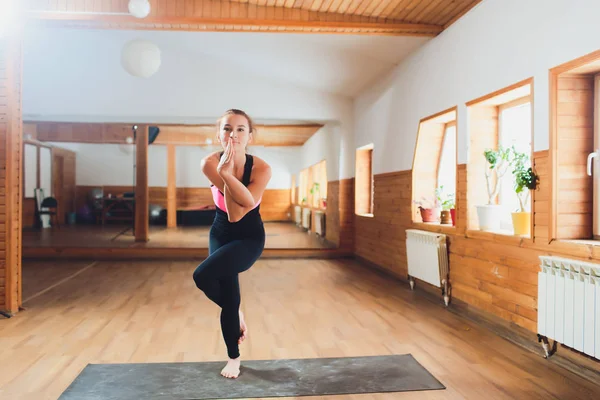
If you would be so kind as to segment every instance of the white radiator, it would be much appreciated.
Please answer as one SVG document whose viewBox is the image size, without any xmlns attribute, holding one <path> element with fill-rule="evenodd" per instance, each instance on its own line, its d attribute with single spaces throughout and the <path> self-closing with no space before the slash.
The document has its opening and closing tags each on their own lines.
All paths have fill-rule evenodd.
<svg viewBox="0 0 600 400">
<path fill-rule="evenodd" d="M 413 229 L 409 229 L 405 231 L 407 236 L 406 241 L 408 268 L 408 272 L 411 288 L 414 288 L 414 278 L 420 279 L 437 287 L 441 287 L 446 307 L 450 300 L 448 291 L 449 281 L 449 272 L 448 253 L 446 241 L 446 235 L 443 234 Z"/>
<path fill-rule="evenodd" d="M 294 222 L 295 222 L 297 226 L 301 226 L 302 222 L 302 209 L 300 206 L 296 205 L 295 207 L 294 205 Z"/>
<path fill-rule="evenodd" d="M 315 211 L 315 233 L 320 236 L 323 237 L 325 236 L 325 227 L 326 217 L 324 212 L 322 211 Z"/>
<path fill-rule="evenodd" d="M 302 208 L 302 227 L 308 229 L 310 229 L 311 225 L 311 209 L 309 208 Z"/>
<path fill-rule="evenodd" d="M 600 265 L 571 259 L 549 256 L 540 256 L 541 263 L 538 275 L 538 339 L 543 345 L 546 358 L 556 351 L 556 341 L 600 360 Z M 555 341 L 552 351 L 548 349 L 548 338 Z"/>
</svg>

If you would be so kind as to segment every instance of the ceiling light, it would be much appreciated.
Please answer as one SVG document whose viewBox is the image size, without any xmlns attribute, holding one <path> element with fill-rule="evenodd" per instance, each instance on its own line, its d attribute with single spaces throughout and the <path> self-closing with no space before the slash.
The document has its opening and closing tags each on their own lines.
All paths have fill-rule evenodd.
<svg viewBox="0 0 600 400">
<path fill-rule="evenodd" d="M 127 43 L 123 48 L 121 58 L 121 62 L 124 69 L 131 75 L 138 77 L 148 78 L 156 73 L 160 67 L 161 63 L 161 53 L 159 48 L 153 43 L 149 41 L 140 39 L 136 39 Z"/>
<path fill-rule="evenodd" d="M 128 5 L 128 9 L 131 15 L 137 18 L 143 19 L 149 15 L 151 8 L 150 2 L 147 0 L 130 0 Z"/>
</svg>

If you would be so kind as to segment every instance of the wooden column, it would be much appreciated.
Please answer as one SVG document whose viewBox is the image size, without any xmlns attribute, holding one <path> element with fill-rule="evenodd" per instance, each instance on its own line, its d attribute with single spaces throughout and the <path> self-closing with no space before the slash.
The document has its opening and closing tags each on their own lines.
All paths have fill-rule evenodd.
<svg viewBox="0 0 600 400">
<path fill-rule="evenodd" d="M 149 126 L 142 125 L 138 127 L 136 138 L 136 177 L 135 200 L 135 241 L 140 242 L 147 242 L 149 239 L 149 197 L 148 174 L 148 146 Z"/>
<path fill-rule="evenodd" d="M 17 312 L 22 301 L 21 294 L 21 246 L 22 198 L 22 177 L 20 173 L 22 160 L 22 103 L 21 99 L 22 61 L 22 47 L 21 38 L 17 33 L 0 39 L 0 310 L 10 314 Z"/>
<path fill-rule="evenodd" d="M 176 191 L 176 146 L 170 143 L 167 147 L 167 166 L 168 170 L 167 195 L 167 228 L 173 228 L 177 226 L 176 210 L 177 206 Z"/>
</svg>

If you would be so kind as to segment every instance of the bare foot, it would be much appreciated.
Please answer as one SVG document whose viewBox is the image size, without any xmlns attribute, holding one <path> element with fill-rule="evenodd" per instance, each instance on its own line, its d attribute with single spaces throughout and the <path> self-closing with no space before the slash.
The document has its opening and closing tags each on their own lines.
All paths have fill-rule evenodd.
<svg viewBox="0 0 600 400">
<path fill-rule="evenodd" d="M 223 376 L 227 378 L 236 378 L 239 376 L 240 372 L 240 359 L 239 357 L 235 359 L 229 359 L 226 366 L 222 369 L 221 374 Z"/>
<path fill-rule="evenodd" d="M 242 311 L 240 309 L 239 313 L 240 325 L 240 337 L 238 340 L 238 344 L 240 344 L 244 341 L 247 336 L 248 329 L 247 328 Z"/>
</svg>

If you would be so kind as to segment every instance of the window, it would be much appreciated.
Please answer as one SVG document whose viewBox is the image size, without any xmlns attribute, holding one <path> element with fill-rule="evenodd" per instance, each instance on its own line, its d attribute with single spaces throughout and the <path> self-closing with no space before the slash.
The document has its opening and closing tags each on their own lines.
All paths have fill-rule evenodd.
<svg viewBox="0 0 600 400">
<path fill-rule="evenodd" d="M 444 136 L 442 144 L 442 149 L 438 165 L 437 182 L 436 188 L 442 188 L 441 191 L 445 198 L 449 196 L 454 196 L 456 191 L 456 122 L 446 123 L 444 131 Z"/>
<path fill-rule="evenodd" d="M 600 156 L 597 152 L 600 129 L 600 50 L 550 69 L 550 150 L 546 168 L 540 168 L 540 173 L 545 174 L 549 168 L 552 175 L 540 177 L 540 192 L 545 191 L 543 207 L 537 208 L 538 197 L 536 192 L 536 221 L 535 232 L 536 240 L 600 240 L 600 208 L 599 203 L 600 186 L 597 181 L 600 177 Z M 548 185 L 544 187 L 544 181 L 548 181 Z"/>
<path fill-rule="evenodd" d="M 368 216 L 373 216 L 373 184 L 372 163 L 373 145 L 369 144 L 356 150 L 355 192 L 355 212 L 357 215 Z"/>
<path fill-rule="evenodd" d="M 498 140 L 500 145 L 504 148 L 509 148 L 514 146 L 517 152 L 529 155 L 532 153 L 531 142 L 531 132 L 532 128 L 531 113 L 531 104 L 528 97 L 520 100 L 500 106 L 499 122 L 499 133 Z M 504 208 L 501 220 L 501 229 L 508 231 L 513 230 L 512 212 L 520 211 L 520 202 L 514 188 L 514 177 L 510 170 L 503 177 L 500 186 L 498 201 Z M 525 211 L 531 212 L 531 203 L 525 198 L 523 198 Z M 525 168 L 532 166 L 530 157 L 526 162 Z"/>
<path fill-rule="evenodd" d="M 37 143 L 24 141 L 23 146 L 23 151 L 24 155 L 23 166 L 24 171 L 23 180 L 24 191 L 23 196 L 26 198 L 34 198 L 34 189 L 39 188 L 43 189 L 43 193 L 45 197 L 49 197 L 53 195 L 52 169 L 52 151 L 51 147 Z"/>
<path fill-rule="evenodd" d="M 522 237 L 531 237 L 532 215 L 532 196 L 526 187 L 518 194 L 516 190 L 516 171 L 522 171 L 520 182 L 524 180 L 527 172 L 532 163 L 532 108 L 531 99 L 533 80 L 528 79 L 467 103 L 469 120 L 469 159 L 467 167 L 467 183 L 468 229 L 491 232 Z"/>
<path fill-rule="evenodd" d="M 412 171 L 412 221 L 418 223 L 439 224 L 451 226 L 455 226 L 456 222 L 455 202 L 457 173 L 456 168 L 457 135 L 456 112 L 458 108 L 454 107 L 422 119 L 419 124 Z"/>
<path fill-rule="evenodd" d="M 299 192 L 298 203 L 301 205 L 308 205 L 308 188 L 309 182 L 308 169 L 304 168 L 306 169 L 301 170 L 300 173 L 299 187 Z"/>
<path fill-rule="evenodd" d="M 322 159 L 322 161 L 310 167 L 311 173 L 311 184 L 309 188 L 308 187 L 311 200 L 311 205 L 313 208 L 317 208 L 321 209 L 325 208 L 326 201 L 327 195 L 327 184 L 326 161 Z"/>
<path fill-rule="evenodd" d="M 295 175 L 292 175 L 291 188 L 291 203 L 292 205 L 297 204 L 296 191 L 296 179 Z"/>
<path fill-rule="evenodd" d="M 30 144 L 24 144 L 24 198 L 33 198 L 35 194 L 34 190 L 38 187 L 38 178 L 37 174 L 38 168 L 38 149 L 36 145 Z"/>
</svg>

